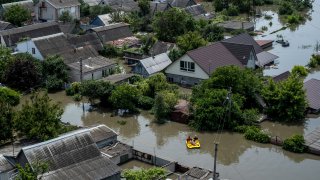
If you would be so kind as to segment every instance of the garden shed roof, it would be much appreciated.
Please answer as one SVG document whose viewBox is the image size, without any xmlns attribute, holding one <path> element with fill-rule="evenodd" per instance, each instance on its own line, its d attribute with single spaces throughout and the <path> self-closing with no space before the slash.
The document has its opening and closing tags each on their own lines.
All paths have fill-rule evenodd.
<svg viewBox="0 0 320 180">
<path fill-rule="evenodd" d="M 110 25 L 98 27 L 92 28 L 91 31 L 96 32 L 98 36 L 99 36 L 103 43 L 107 43 L 107 42 L 116 40 L 128 37 L 133 36 L 133 34 L 129 27 L 129 24 L 123 23 L 116 23 Z"/>
<path fill-rule="evenodd" d="M 96 57 L 91 57 L 82 60 L 82 71 L 84 74 L 87 73 L 95 71 L 109 66 L 117 64 L 116 63 L 116 62 L 110 59 L 106 58 L 102 56 L 94 56 Z M 67 66 L 71 68 L 74 69 L 81 71 L 80 70 L 80 62 L 78 61 L 75 62 L 67 64 L 69 65 Z M 94 131 L 98 131 L 97 134 L 100 129 L 100 133 L 102 133 L 101 129 L 103 128 L 98 128 L 98 129 Z"/>
<path fill-rule="evenodd" d="M 308 103 L 309 108 L 316 110 L 319 110 L 320 108 L 320 80 L 314 78 L 309 80 L 304 83 L 304 89 L 305 87 Z"/>
<path fill-rule="evenodd" d="M 145 69 L 148 73 L 150 75 L 161 71 L 171 64 L 172 62 L 166 53 L 163 53 L 158 55 L 150 57 L 149 57 L 145 59 L 140 60 L 140 62 Z"/>
</svg>

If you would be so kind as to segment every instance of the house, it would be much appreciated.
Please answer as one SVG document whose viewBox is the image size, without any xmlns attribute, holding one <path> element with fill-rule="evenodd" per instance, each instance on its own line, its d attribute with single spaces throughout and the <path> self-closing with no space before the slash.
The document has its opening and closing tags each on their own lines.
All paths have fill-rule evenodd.
<svg viewBox="0 0 320 180">
<path fill-rule="evenodd" d="M 120 39 L 133 36 L 133 34 L 129 27 L 129 24 L 123 23 L 117 23 L 106 26 L 92 28 L 87 31 L 87 35 L 89 33 L 96 33 L 97 35 L 100 39 L 103 44 L 105 44 Z"/>
<path fill-rule="evenodd" d="M 84 47 L 89 46 L 93 47 L 96 51 L 101 51 L 103 49 L 103 45 L 100 40 L 96 33 L 89 33 L 91 34 L 77 35 L 73 35 L 67 36 L 67 38 L 70 44 L 74 45 L 76 47 Z"/>
<path fill-rule="evenodd" d="M 23 0 L 25 1 L 20 1 L 9 3 L 2 4 L 0 7 L 0 13 L 2 17 L 4 13 L 8 8 L 9 8 L 14 5 L 19 5 L 23 7 L 29 11 L 31 16 L 31 17 L 35 18 L 35 16 L 34 5 L 33 0 Z"/>
<path fill-rule="evenodd" d="M 286 71 L 282 73 L 273 77 L 272 79 L 276 82 L 280 82 L 285 80 L 288 79 L 291 74 L 289 71 Z"/>
<path fill-rule="evenodd" d="M 229 32 L 242 29 L 248 31 L 254 31 L 254 23 L 250 22 L 234 21 L 226 21 L 224 22 L 218 23 L 218 26 L 220 26 L 224 28 L 225 30 Z"/>
<path fill-rule="evenodd" d="M 0 31 L 1 31 L 14 28 L 16 27 L 11 24 L 11 23 L 3 21 L 0 21 Z"/>
<path fill-rule="evenodd" d="M 15 167 L 13 163 L 8 160 L 9 159 L 4 156 L 5 155 L 0 154 L 0 178 L 1 180 L 4 179 L 2 180 L 10 179 L 13 175 L 15 172 Z"/>
<path fill-rule="evenodd" d="M 23 147 L 17 156 L 16 161 L 24 167 L 27 163 L 34 169 L 34 162 L 48 162 L 48 172 L 41 175 L 42 179 L 68 179 L 72 180 L 85 179 L 101 179 L 120 180 L 120 168 L 114 163 L 104 154 L 100 152 L 90 131 L 90 129 L 84 129 L 72 132 L 44 142 L 25 147 Z"/>
<path fill-rule="evenodd" d="M 70 78 L 70 82 L 81 81 L 81 71 L 83 80 L 95 80 L 100 79 L 109 75 L 113 73 L 116 66 L 116 62 L 110 59 L 106 58 L 102 56 L 98 56 L 94 57 L 91 57 L 71 63 L 66 64 L 70 68 L 70 72 L 69 74 Z"/>
<path fill-rule="evenodd" d="M 195 5 L 197 4 L 195 0 L 174 0 L 170 3 L 172 7 L 183 8 L 185 8 L 189 6 Z"/>
<path fill-rule="evenodd" d="M 111 14 L 102 14 L 104 15 L 99 15 L 94 19 L 90 22 L 90 25 L 99 26 L 106 26 L 110 24 L 111 24 L 112 19 Z"/>
<path fill-rule="evenodd" d="M 163 53 L 155 56 L 149 57 L 145 59 L 140 60 L 138 64 L 137 65 L 133 67 L 133 72 L 141 75 L 144 77 L 148 77 L 152 75 L 162 71 L 163 70 L 172 63 L 172 62 L 166 53 Z"/>
<path fill-rule="evenodd" d="M 165 2 L 157 2 L 151 1 L 150 4 L 150 13 L 152 16 L 159 12 L 163 12 L 173 7 L 169 4 L 171 3 Z"/>
<path fill-rule="evenodd" d="M 35 11 L 37 19 L 47 21 L 57 21 L 62 14 L 64 12 L 68 11 L 72 18 L 75 19 L 80 19 L 80 4 L 78 0 L 39 0 L 39 1 L 35 6 Z"/>
<path fill-rule="evenodd" d="M 320 111 L 320 80 L 316 79 L 312 78 L 314 79 L 307 80 L 309 81 L 304 82 L 304 88 L 306 91 L 307 98 L 308 104 L 308 108 L 311 113 L 319 113 Z"/>
<path fill-rule="evenodd" d="M 19 41 L 31 38 L 35 38 L 54 34 L 59 33 L 61 33 L 61 30 L 56 22 L 47 22 L 45 23 L 39 23 L 31 25 L 6 30 L 2 31 L 0 31 L 1 45 L 2 45 L 6 47 L 12 47 L 16 45 Z"/>
<path fill-rule="evenodd" d="M 114 10 L 119 11 L 130 12 L 139 11 L 139 9 L 138 2 L 135 0 L 102 0 L 101 3 L 109 6 Z"/>
<path fill-rule="evenodd" d="M 116 74 L 110 75 L 102 79 L 104 81 L 111 82 L 109 83 L 116 84 L 129 83 L 129 79 L 134 76 L 136 75 L 129 73 L 131 74 Z"/>
<path fill-rule="evenodd" d="M 185 8 L 183 9 L 194 18 L 197 19 L 210 19 L 214 17 L 212 14 L 208 13 L 207 13 L 202 4 L 195 4 L 197 5 L 188 6 Z"/>
<path fill-rule="evenodd" d="M 211 73 L 215 71 L 216 68 L 224 66 L 233 65 L 241 67 L 245 67 L 254 69 L 256 66 L 261 67 L 277 58 L 277 56 L 267 52 L 263 51 L 261 47 L 257 44 L 251 36 L 247 34 L 243 34 L 203 47 L 190 51 L 189 51 L 179 59 L 173 63 L 165 70 L 168 80 L 171 82 L 179 83 L 189 85 L 194 85 L 198 84 L 201 80 L 208 79 Z"/>
</svg>

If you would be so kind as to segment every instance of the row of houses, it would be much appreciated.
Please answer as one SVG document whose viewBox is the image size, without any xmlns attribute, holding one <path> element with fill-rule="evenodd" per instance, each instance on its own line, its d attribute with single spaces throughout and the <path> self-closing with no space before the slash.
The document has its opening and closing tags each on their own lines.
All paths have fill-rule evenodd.
<svg viewBox="0 0 320 180">
<path fill-rule="evenodd" d="M 74 180 L 84 179 L 109 180 L 121 180 L 121 168 L 117 165 L 122 164 L 134 159 L 142 162 L 165 168 L 167 171 L 167 175 L 178 172 L 182 175 L 177 179 L 209 179 L 213 176 L 212 171 L 197 167 L 189 167 L 183 166 L 175 162 L 171 161 L 143 152 L 139 151 L 128 145 L 118 141 L 116 132 L 104 125 L 84 128 L 65 134 L 53 139 L 43 142 L 23 147 L 16 156 L 13 156 L 0 154 L 0 179 L 14 179 L 18 176 L 17 165 L 24 167 L 29 164 L 33 171 L 37 163 L 44 163 L 48 165 L 48 171 L 38 175 L 38 179 L 51 180 L 69 179 Z"/>
</svg>

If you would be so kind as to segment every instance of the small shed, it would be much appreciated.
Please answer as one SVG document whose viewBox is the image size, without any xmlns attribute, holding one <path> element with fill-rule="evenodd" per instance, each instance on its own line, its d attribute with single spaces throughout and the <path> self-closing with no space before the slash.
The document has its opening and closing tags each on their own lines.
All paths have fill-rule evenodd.
<svg viewBox="0 0 320 180">
<path fill-rule="evenodd" d="M 147 77 L 162 71 L 163 70 L 172 63 L 172 62 L 166 53 L 163 53 L 161 54 L 143 59 L 135 66 L 133 68 L 133 72 L 141 75 L 145 77 Z"/>
<path fill-rule="evenodd" d="M 10 179 L 10 178 L 14 173 L 15 168 L 13 164 L 10 163 L 10 162 L 4 155 L 0 154 L 0 178 L 1 180 L 4 179 L 2 180 Z"/>
<path fill-rule="evenodd" d="M 272 47 L 274 41 L 272 40 L 255 40 L 262 49 L 266 49 L 270 47 Z"/>
<path fill-rule="evenodd" d="M 289 71 L 286 71 L 282 73 L 273 77 L 272 79 L 276 82 L 280 82 L 285 80 L 288 79 L 291 74 Z"/>
<path fill-rule="evenodd" d="M 133 157 L 133 147 L 123 143 L 119 142 L 118 142 L 114 144 L 115 145 L 105 147 L 99 150 L 102 152 L 102 153 L 107 155 L 111 161 L 112 161 L 116 164 L 122 164 L 132 159 Z"/>
<path fill-rule="evenodd" d="M 311 113 L 319 113 L 320 111 L 320 80 L 314 78 L 309 80 L 304 83 L 304 88 L 306 91 L 307 98 L 308 104 L 308 108 Z"/>
<path fill-rule="evenodd" d="M 114 75 L 110 75 L 102 79 L 103 80 L 109 82 L 113 84 L 116 84 L 129 83 L 129 79 L 134 76 L 136 75 L 133 74 L 112 74 Z"/>
<path fill-rule="evenodd" d="M 105 125 L 99 125 L 97 126 L 96 126 L 89 128 L 90 133 L 92 138 L 93 138 L 93 141 L 97 144 L 98 148 L 101 148 L 115 144 L 117 141 L 117 134 L 116 132 Z"/>
<path fill-rule="evenodd" d="M 171 121 L 180 122 L 178 123 L 188 124 L 189 122 L 189 118 L 190 114 L 189 109 L 189 102 L 185 100 L 181 99 L 179 99 L 177 104 L 174 108 L 175 110 L 171 113 L 170 117 Z"/>
<path fill-rule="evenodd" d="M 105 26 L 110 24 L 112 20 L 111 15 L 109 14 L 102 14 L 104 15 L 99 15 L 94 19 L 92 20 L 90 24 L 92 25 L 99 26 Z"/>
</svg>

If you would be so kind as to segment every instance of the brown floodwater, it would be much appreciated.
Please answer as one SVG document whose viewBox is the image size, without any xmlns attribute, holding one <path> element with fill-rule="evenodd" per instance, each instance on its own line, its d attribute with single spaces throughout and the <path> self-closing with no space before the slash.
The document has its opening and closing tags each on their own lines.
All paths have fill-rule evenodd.
<svg viewBox="0 0 320 180">
<path fill-rule="evenodd" d="M 154 116 L 146 111 L 141 111 L 141 114 L 125 117 L 111 116 L 111 112 L 107 109 L 93 108 L 87 103 L 78 103 L 73 101 L 71 97 L 66 97 L 64 91 L 48 95 L 55 101 L 60 102 L 64 110 L 62 121 L 77 125 L 87 126 L 98 124 L 105 124 L 116 131 L 119 134 L 118 139 L 130 145 L 139 150 L 180 163 L 187 166 L 197 166 L 209 169 L 213 169 L 214 153 L 214 140 L 219 141 L 218 158 L 218 170 L 223 178 L 246 180 L 257 180 L 282 179 L 299 180 L 303 179 L 314 180 L 320 179 L 317 175 L 320 168 L 320 157 L 308 154 L 297 154 L 282 150 L 280 147 L 269 144 L 261 144 L 246 140 L 241 134 L 236 133 L 224 132 L 220 137 L 216 133 L 200 132 L 195 132 L 186 125 L 170 121 L 162 125 L 153 123 Z M 307 119 L 305 123 L 291 125 L 287 125 L 266 121 L 261 124 L 262 128 L 266 130 L 273 135 L 285 138 L 295 134 L 305 134 L 310 132 L 316 127 L 320 125 L 320 117 L 313 117 Z M 185 140 L 188 135 L 197 135 L 201 141 L 201 148 L 193 150 L 186 149 Z M 123 165 L 122 168 L 131 168 L 144 167 L 146 166 L 133 162 Z M 126 125 L 120 125 L 119 121 L 125 121 Z"/>
</svg>

